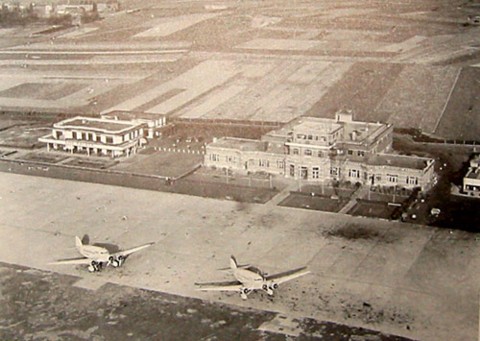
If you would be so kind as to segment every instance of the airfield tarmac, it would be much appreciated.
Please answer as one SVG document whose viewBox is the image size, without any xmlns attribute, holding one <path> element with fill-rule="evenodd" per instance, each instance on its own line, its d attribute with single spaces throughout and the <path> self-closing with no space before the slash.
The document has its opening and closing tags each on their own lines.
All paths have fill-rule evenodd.
<svg viewBox="0 0 480 341">
<path fill-rule="evenodd" d="M 242 307 L 283 313 L 290 318 L 309 317 L 319 320 L 336 322 L 420 340 L 474 340 L 478 338 L 479 279 L 478 271 L 480 247 L 475 234 L 457 231 L 276 206 L 271 204 L 248 204 L 127 188 L 1 173 L 0 178 L 0 261 L 80 277 L 75 286 L 94 291 L 112 283 L 230 304 Z M 283 285 L 271 300 L 265 293 L 252 293 L 247 301 L 242 301 L 237 293 L 207 293 L 194 291 L 194 282 L 222 281 L 231 279 L 228 274 L 216 270 L 228 266 L 228 258 L 233 253 L 241 263 L 251 263 L 271 274 L 306 265 L 313 273 Z M 129 258 L 125 266 L 117 270 L 107 269 L 101 273 L 89 274 L 84 267 L 64 265 L 53 266 L 46 263 L 61 258 L 77 257 L 73 237 L 86 235 L 93 242 L 110 243 L 124 249 L 155 240 L 155 245 Z"/>
</svg>

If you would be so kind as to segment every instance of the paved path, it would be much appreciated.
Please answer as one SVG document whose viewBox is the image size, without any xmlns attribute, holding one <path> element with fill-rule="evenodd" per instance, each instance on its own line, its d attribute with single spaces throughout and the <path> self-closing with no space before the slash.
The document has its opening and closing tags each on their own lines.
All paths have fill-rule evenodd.
<svg viewBox="0 0 480 341">
<path fill-rule="evenodd" d="M 480 247 L 475 234 L 322 212 L 259 204 L 248 204 L 158 192 L 29 176 L 0 173 L 0 261 L 73 275 L 84 279 L 83 288 L 92 278 L 92 286 L 97 287 L 99 278 L 108 282 L 233 304 L 243 307 L 280 312 L 292 317 L 308 317 L 378 330 L 385 333 L 423 340 L 475 340 L 478 336 L 478 289 L 480 285 Z M 313 273 L 281 286 L 272 299 L 260 292 L 251 294 L 247 301 L 242 301 L 236 293 L 195 292 L 193 283 L 232 279 L 230 274 L 215 270 L 229 265 L 227 260 L 232 253 L 240 262 L 253 264 L 271 274 L 306 265 Z M 124 249 L 155 240 L 155 245 L 130 257 L 123 268 L 111 269 L 91 275 L 81 266 L 47 265 L 55 259 L 75 257 L 74 236 L 88 234 L 92 242 L 112 243 Z"/>
<path fill-rule="evenodd" d="M 368 194 L 369 188 L 368 186 L 361 186 L 353 193 L 349 201 L 338 213 L 347 214 L 356 204 L 357 203 L 357 199 L 362 198 L 363 198 Z"/>
</svg>

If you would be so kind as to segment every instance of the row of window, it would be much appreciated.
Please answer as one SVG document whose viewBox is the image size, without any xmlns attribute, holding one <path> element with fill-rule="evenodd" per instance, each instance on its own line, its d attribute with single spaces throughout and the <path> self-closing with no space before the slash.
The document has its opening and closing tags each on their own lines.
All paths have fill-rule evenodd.
<svg viewBox="0 0 480 341">
<path fill-rule="evenodd" d="M 348 169 L 348 177 L 358 179 L 361 177 L 362 171 L 358 169 Z M 266 168 L 270 168 L 270 161 L 265 159 L 260 159 L 256 160 L 249 160 L 258 164 L 258 167 Z M 419 185 L 418 177 L 412 176 L 407 176 L 405 182 L 406 184 L 411 185 Z M 320 178 L 320 167 L 312 167 L 311 178 L 316 179 Z M 398 175 L 394 174 L 387 174 L 385 179 L 389 182 L 394 183 L 398 183 Z M 340 168 L 333 166 L 330 169 L 330 175 L 335 177 L 340 175 Z M 308 178 L 308 168 L 303 165 L 300 169 L 302 178 Z M 209 157 L 210 161 L 219 162 L 220 160 L 220 154 L 210 154 Z M 276 167 L 280 169 L 284 169 L 284 161 L 280 160 L 276 160 Z M 290 164 L 290 176 L 295 177 L 295 166 Z M 236 158 L 232 156 L 225 156 L 225 160 L 228 162 L 235 162 Z M 381 176 L 376 174 L 375 179 L 377 181 L 381 181 Z"/>
<path fill-rule="evenodd" d="M 305 149 L 303 152 L 303 154 L 307 156 L 311 156 L 315 154 L 315 156 L 322 157 L 326 155 L 326 152 L 322 151 L 318 151 L 314 153 L 313 151 L 309 149 Z M 355 151 L 353 150 L 349 150 L 347 151 L 348 155 L 352 155 L 365 156 L 365 151 L 359 150 Z M 292 150 L 292 154 L 295 155 L 299 155 L 300 153 L 300 149 L 298 148 L 293 148 Z"/>
<path fill-rule="evenodd" d="M 352 150 L 348 150 L 347 153 L 348 155 L 352 155 L 365 156 L 365 151 L 359 150 L 356 151 Z"/>
<path fill-rule="evenodd" d="M 309 149 L 305 149 L 304 151 L 304 155 L 309 156 L 310 156 L 314 155 L 313 151 Z M 326 155 L 326 152 L 320 151 L 318 151 L 314 154 L 319 157 L 324 157 L 322 156 Z M 292 150 L 292 154 L 295 155 L 299 155 L 300 152 L 298 148 L 293 148 Z"/>
<path fill-rule="evenodd" d="M 297 140 L 312 140 L 326 142 L 327 140 L 328 139 L 324 136 L 320 136 L 308 134 L 296 134 Z"/>
<path fill-rule="evenodd" d="M 296 135 L 296 139 L 299 140 L 312 140 L 326 142 L 328 138 L 327 136 L 322 136 L 310 134 L 305 134 L 299 133 Z M 338 132 L 340 131 L 337 131 L 330 135 L 330 137 L 331 135 L 334 139 L 338 137 L 340 133 Z"/>
<path fill-rule="evenodd" d="M 270 160 L 264 159 L 260 159 L 256 160 L 251 160 L 248 162 L 253 163 L 257 163 L 259 167 L 268 168 L 270 167 Z M 215 162 L 219 162 L 221 158 L 219 154 L 210 154 L 209 156 L 209 160 Z M 237 160 L 235 156 L 225 156 L 225 161 L 229 163 L 236 163 Z M 280 169 L 284 169 L 284 161 L 282 160 L 277 160 L 276 163 L 276 167 Z"/>
<path fill-rule="evenodd" d="M 105 143 L 113 143 L 114 141 L 113 136 L 95 134 L 90 132 L 82 132 L 72 131 L 72 138 L 75 140 L 102 142 L 102 136 L 104 139 Z M 122 142 L 128 141 L 133 139 L 139 136 L 139 131 L 135 130 L 121 136 Z M 62 139 L 64 134 L 60 131 L 55 131 L 54 135 L 56 139 Z"/>
</svg>

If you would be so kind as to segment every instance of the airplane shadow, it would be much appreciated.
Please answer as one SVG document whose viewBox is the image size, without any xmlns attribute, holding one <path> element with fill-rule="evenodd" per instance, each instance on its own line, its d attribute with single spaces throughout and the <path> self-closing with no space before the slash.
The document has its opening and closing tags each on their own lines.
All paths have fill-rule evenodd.
<svg viewBox="0 0 480 341">
<path fill-rule="evenodd" d="M 101 247 L 102 247 L 108 250 L 109 253 L 116 253 L 120 251 L 120 249 L 118 245 L 109 243 L 94 243 L 90 245 Z M 90 237 L 86 233 L 82 238 L 82 243 L 86 245 L 90 244 Z"/>
</svg>

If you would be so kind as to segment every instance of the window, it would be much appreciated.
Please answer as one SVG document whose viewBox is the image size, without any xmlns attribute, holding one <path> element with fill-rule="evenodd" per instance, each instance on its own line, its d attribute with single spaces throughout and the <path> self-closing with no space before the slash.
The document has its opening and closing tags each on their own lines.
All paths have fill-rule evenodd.
<svg viewBox="0 0 480 341">
<path fill-rule="evenodd" d="M 318 151 L 318 157 L 323 157 L 323 152 L 322 151 Z"/>
<path fill-rule="evenodd" d="M 73 139 L 77 139 L 77 132 L 73 132 L 72 135 Z"/>
<path fill-rule="evenodd" d="M 352 150 L 348 150 L 348 155 L 353 155 L 353 151 Z"/>
<path fill-rule="evenodd" d="M 226 159 L 227 162 L 234 163 L 236 160 L 237 159 L 233 156 L 227 156 Z"/>
<path fill-rule="evenodd" d="M 308 171 L 307 167 L 303 167 L 302 165 L 301 170 L 301 178 L 303 179 L 307 179 L 308 177 Z"/>
<path fill-rule="evenodd" d="M 294 165 L 290 165 L 290 172 L 289 172 L 291 177 L 294 177 L 295 175 L 295 167 Z"/>
<path fill-rule="evenodd" d="M 292 151 L 293 155 L 298 155 L 299 154 L 299 150 L 296 148 L 295 147 Z"/>
<path fill-rule="evenodd" d="M 313 138 L 313 136 L 312 135 L 308 135 L 308 140 L 312 140 Z"/>
<path fill-rule="evenodd" d="M 418 185 L 418 178 L 413 176 L 407 176 L 406 181 L 407 184 L 412 185 Z"/>
<path fill-rule="evenodd" d="M 317 179 L 319 178 L 319 167 L 313 167 L 312 170 L 312 178 Z"/>
<path fill-rule="evenodd" d="M 269 162 L 270 161 L 266 160 L 259 159 L 259 166 L 262 167 L 269 167 Z"/>
<path fill-rule="evenodd" d="M 387 174 L 387 181 L 395 183 L 399 182 L 398 181 L 398 176 L 396 175 Z"/>
<path fill-rule="evenodd" d="M 308 149 L 307 148 L 304 152 L 305 155 L 310 156 L 312 155 L 312 151 Z"/>
<path fill-rule="evenodd" d="M 363 151 L 359 151 L 357 152 L 358 156 L 364 156 L 365 154 L 365 152 Z"/>
<path fill-rule="evenodd" d="M 106 143 L 113 143 L 113 137 L 109 136 L 107 136 L 106 139 Z"/>
<path fill-rule="evenodd" d="M 330 172 L 330 174 L 335 176 L 338 175 L 338 171 L 337 167 L 331 167 Z"/>
<path fill-rule="evenodd" d="M 297 134 L 297 139 L 304 139 L 307 137 L 303 134 Z"/>
<path fill-rule="evenodd" d="M 219 161 L 220 159 L 220 155 L 216 154 L 211 154 L 210 157 L 211 160 L 214 161 Z"/>
<path fill-rule="evenodd" d="M 353 178 L 359 178 L 360 176 L 360 171 L 356 169 L 350 169 L 349 172 L 349 176 Z"/>
<path fill-rule="evenodd" d="M 284 168 L 284 162 L 282 161 L 277 161 L 276 164 L 277 164 L 277 168 L 282 169 Z"/>
</svg>

